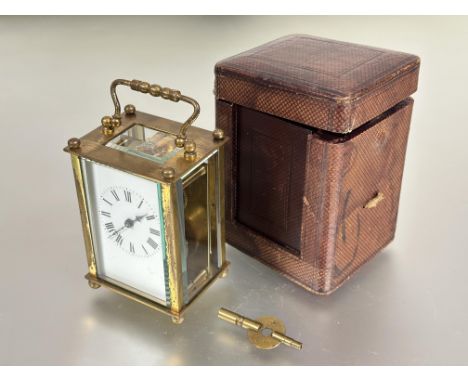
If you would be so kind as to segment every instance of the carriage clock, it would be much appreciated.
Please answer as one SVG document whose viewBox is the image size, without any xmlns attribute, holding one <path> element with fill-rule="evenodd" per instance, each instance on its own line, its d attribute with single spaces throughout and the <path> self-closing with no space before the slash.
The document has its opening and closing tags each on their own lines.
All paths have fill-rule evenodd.
<svg viewBox="0 0 468 382">
<path fill-rule="evenodd" d="M 90 287 L 96 289 L 103 286 L 140 303 L 171 316 L 174 323 L 181 323 L 186 309 L 200 293 L 208 287 L 215 279 L 226 275 L 228 264 L 225 257 L 223 147 L 227 140 L 222 130 L 217 129 L 213 132 L 194 127 L 187 131 L 199 114 L 199 103 L 179 91 L 140 81 L 119 79 L 112 82 L 110 90 L 115 109 L 113 116 L 102 117 L 101 126 L 80 138 L 71 138 L 64 150 L 70 153 L 79 203 L 88 265 L 87 279 Z M 125 106 L 123 114 L 116 92 L 117 86 L 126 86 L 136 91 L 176 102 L 182 101 L 191 105 L 194 111 L 187 121 L 181 124 L 171 120 L 137 111 L 133 105 Z"/>
</svg>

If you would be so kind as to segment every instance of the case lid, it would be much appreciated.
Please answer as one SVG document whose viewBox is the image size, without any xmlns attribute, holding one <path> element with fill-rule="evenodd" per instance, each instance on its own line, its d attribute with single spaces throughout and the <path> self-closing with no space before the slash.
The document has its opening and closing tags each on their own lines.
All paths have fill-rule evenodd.
<svg viewBox="0 0 468 382">
<path fill-rule="evenodd" d="M 216 78 L 215 90 L 217 98 L 321 129 L 338 133 L 348 133 L 392 107 L 416 91 L 420 59 L 414 55 L 355 44 L 347 43 L 305 35 L 290 35 L 273 41 L 224 60 L 217 63 L 215 68 Z"/>
</svg>

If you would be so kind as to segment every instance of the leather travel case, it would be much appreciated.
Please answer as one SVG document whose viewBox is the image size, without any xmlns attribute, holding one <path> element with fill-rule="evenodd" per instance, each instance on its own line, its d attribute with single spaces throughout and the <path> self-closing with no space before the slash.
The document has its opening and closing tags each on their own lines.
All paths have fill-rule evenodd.
<svg viewBox="0 0 468 382">
<path fill-rule="evenodd" d="M 225 172 L 226 190 L 226 234 L 228 243 L 279 271 L 294 282 L 315 293 L 329 294 L 341 285 L 354 272 L 394 238 L 403 169 L 413 101 L 409 96 L 417 90 L 420 59 L 413 55 L 303 35 L 294 35 L 284 37 L 217 63 L 215 69 L 216 125 L 232 138 L 226 148 Z"/>
</svg>

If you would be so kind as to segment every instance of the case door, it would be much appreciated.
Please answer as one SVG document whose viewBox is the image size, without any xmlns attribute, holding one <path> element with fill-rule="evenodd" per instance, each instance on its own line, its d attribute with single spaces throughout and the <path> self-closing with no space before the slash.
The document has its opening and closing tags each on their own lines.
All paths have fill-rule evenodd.
<svg viewBox="0 0 468 382">
<path fill-rule="evenodd" d="M 301 237 L 302 200 L 304 189 L 307 137 L 311 132 L 307 129 L 273 116 L 239 106 L 237 116 L 238 146 L 237 221 L 262 234 L 281 245 L 293 250 L 294 254 L 299 254 Z"/>
</svg>

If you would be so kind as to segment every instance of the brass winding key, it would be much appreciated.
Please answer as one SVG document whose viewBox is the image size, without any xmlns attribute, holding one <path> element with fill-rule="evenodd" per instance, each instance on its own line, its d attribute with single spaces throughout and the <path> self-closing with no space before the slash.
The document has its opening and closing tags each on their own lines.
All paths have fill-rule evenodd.
<svg viewBox="0 0 468 382">
<path fill-rule="evenodd" d="M 271 316 L 263 316 L 253 320 L 223 308 L 220 308 L 218 312 L 218 318 L 230 323 L 241 327 L 247 330 L 250 342 L 260 349 L 271 349 L 275 348 L 281 344 L 292 347 L 298 350 L 302 350 L 302 343 L 285 335 L 286 328 L 283 322 L 275 317 Z"/>
</svg>

